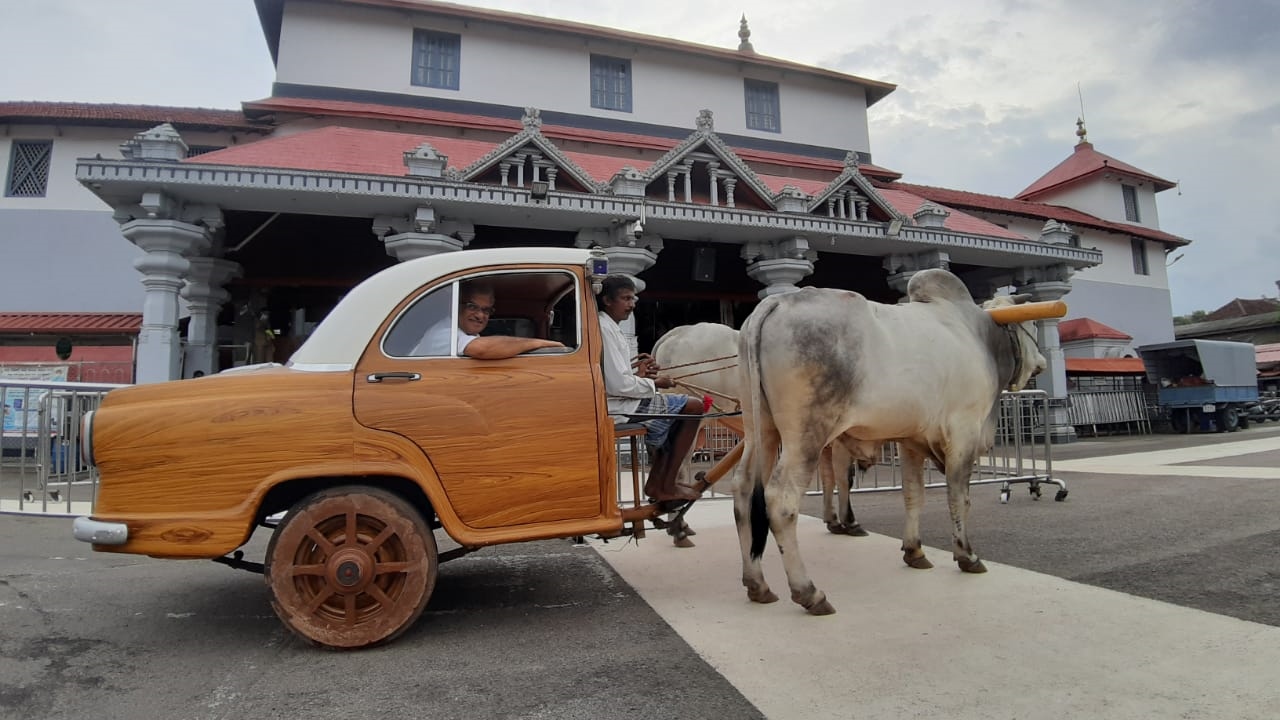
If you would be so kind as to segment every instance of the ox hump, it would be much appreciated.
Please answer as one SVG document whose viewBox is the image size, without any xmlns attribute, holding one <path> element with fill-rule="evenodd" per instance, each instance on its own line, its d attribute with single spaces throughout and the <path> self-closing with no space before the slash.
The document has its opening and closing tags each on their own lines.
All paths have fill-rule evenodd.
<svg viewBox="0 0 1280 720">
<path fill-rule="evenodd" d="M 936 302 L 943 301 L 970 305 L 974 304 L 968 289 L 958 277 L 946 270 L 933 268 L 916 272 L 908 282 L 907 294 L 911 302 Z"/>
</svg>

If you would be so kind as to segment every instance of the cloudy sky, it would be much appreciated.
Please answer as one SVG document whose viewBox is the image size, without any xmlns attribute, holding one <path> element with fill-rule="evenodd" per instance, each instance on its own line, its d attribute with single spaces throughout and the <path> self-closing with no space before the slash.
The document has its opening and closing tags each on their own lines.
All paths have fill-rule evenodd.
<svg viewBox="0 0 1280 720">
<path fill-rule="evenodd" d="M 475 5 L 537 14 L 725 47 L 737 47 L 738 17 L 747 14 L 756 52 L 897 84 L 898 89 L 869 110 L 875 163 L 903 173 L 906 181 L 1007 196 L 1013 196 L 1071 153 L 1082 93 L 1084 113 L 1095 149 L 1181 185 L 1158 196 L 1161 228 L 1195 242 L 1169 257 L 1174 313 L 1216 308 L 1235 297 L 1276 297 L 1280 270 L 1280 80 L 1280 0 L 916 0 L 896 4 L 875 0 L 714 0 L 632 3 L 610 0 L 474 0 Z M 251 0 L 0 0 L 9 68 L 0 77 L 0 99 L 138 103 L 228 108 L 268 95 L 274 73 Z"/>
</svg>

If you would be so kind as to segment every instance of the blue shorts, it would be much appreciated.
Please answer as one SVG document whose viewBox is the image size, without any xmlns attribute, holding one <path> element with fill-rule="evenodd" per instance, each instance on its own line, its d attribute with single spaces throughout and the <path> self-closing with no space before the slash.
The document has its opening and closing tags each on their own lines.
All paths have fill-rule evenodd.
<svg viewBox="0 0 1280 720">
<path fill-rule="evenodd" d="M 687 395 L 665 394 L 660 393 L 652 398 L 642 400 L 636 411 L 638 413 L 663 414 L 679 414 L 684 408 L 688 399 Z M 653 447 L 661 447 L 666 445 L 671 429 L 677 421 L 677 419 L 656 419 L 642 420 L 641 424 L 646 427 L 646 444 Z"/>
</svg>

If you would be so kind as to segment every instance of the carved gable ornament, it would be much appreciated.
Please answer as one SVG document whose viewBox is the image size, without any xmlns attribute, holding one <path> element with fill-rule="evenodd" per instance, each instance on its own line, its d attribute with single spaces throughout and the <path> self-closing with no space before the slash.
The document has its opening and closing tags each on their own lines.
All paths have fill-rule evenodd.
<svg viewBox="0 0 1280 720">
<path fill-rule="evenodd" d="M 832 218 L 863 222 L 875 222 L 907 219 L 887 202 L 870 182 L 859 171 L 856 153 L 848 152 L 844 161 L 845 169 L 826 188 L 811 199 L 808 205 L 808 212 Z"/>
<path fill-rule="evenodd" d="M 732 208 L 737 208 L 743 188 L 756 199 L 756 203 L 766 210 L 776 210 L 776 204 L 772 193 L 749 166 L 714 132 L 713 111 L 703 109 L 695 120 L 695 132 L 652 164 L 644 173 L 648 193 L 670 202 L 701 203 Z"/>
<path fill-rule="evenodd" d="M 458 173 L 458 179 L 469 182 L 493 182 L 504 187 L 531 188 L 534 182 L 545 182 L 549 191 L 557 191 L 557 183 L 566 179 L 580 191 L 591 193 L 602 193 L 605 188 L 569 158 L 549 139 L 541 133 L 542 122 L 539 109 L 527 107 L 522 118 L 523 130 L 516 134 Z"/>
</svg>

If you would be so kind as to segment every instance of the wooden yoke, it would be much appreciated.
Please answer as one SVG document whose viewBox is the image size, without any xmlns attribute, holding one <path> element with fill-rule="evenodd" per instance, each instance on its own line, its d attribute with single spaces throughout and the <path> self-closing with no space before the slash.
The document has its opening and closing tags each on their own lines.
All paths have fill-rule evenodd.
<svg viewBox="0 0 1280 720">
<path fill-rule="evenodd" d="M 996 323 L 1003 325 L 1045 319 L 1059 318 L 1064 317 L 1067 312 L 1067 304 L 1059 299 L 1054 301 L 1033 302 L 988 309 L 986 310 Z"/>
</svg>

